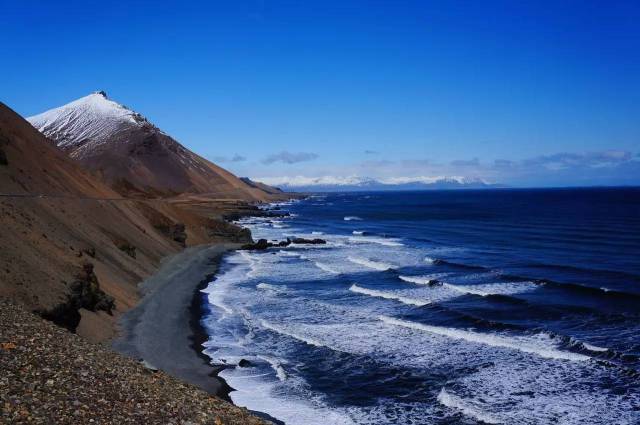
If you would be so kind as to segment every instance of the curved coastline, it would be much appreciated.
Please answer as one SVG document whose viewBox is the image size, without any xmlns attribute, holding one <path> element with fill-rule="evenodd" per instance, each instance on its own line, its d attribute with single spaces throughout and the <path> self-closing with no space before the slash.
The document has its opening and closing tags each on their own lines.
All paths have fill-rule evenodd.
<svg viewBox="0 0 640 425">
<path fill-rule="evenodd" d="M 143 359 L 150 366 L 161 370 L 174 377 L 190 383 L 213 395 L 217 396 L 230 402 L 228 394 L 231 389 L 217 374 L 220 370 L 209 363 L 209 359 L 203 354 L 200 345 L 207 337 L 200 325 L 201 304 L 198 291 L 217 272 L 219 261 L 224 253 L 237 247 L 237 244 L 228 243 L 191 247 L 165 260 L 155 274 L 140 284 L 140 289 L 144 295 L 139 304 L 124 314 L 119 320 L 120 336 L 111 343 L 115 350 L 134 359 Z"/>
<path fill-rule="evenodd" d="M 141 283 L 140 287 L 143 297 L 139 304 L 124 314 L 119 320 L 120 336 L 113 341 L 112 347 L 120 353 L 138 360 L 144 360 L 149 367 L 156 368 L 176 378 L 194 385 L 210 394 L 232 403 L 229 393 L 234 390 L 218 374 L 225 367 L 211 365 L 210 358 L 203 353 L 202 343 L 209 339 L 201 323 L 205 313 L 205 303 L 204 296 L 201 292 L 214 278 L 224 254 L 239 247 L 237 243 L 221 243 L 191 247 L 164 260 L 156 273 Z M 285 423 L 264 413 L 250 410 L 252 414 L 277 425 Z"/>
</svg>

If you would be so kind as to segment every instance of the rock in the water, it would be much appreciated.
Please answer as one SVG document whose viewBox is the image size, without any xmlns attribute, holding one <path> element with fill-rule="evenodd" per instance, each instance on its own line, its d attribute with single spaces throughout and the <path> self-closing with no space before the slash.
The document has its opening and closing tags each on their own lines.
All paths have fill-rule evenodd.
<svg viewBox="0 0 640 425">
<path fill-rule="evenodd" d="M 246 244 L 241 247 L 242 250 L 264 250 L 275 245 L 269 242 L 265 239 L 259 239 L 258 241 L 254 243 L 250 243 Z"/>
<path fill-rule="evenodd" d="M 293 243 L 294 244 L 327 244 L 326 240 L 318 238 L 313 239 L 297 238 L 291 239 L 287 238 L 286 241 L 274 242 L 270 242 L 265 239 L 261 239 L 256 242 L 243 245 L 240 249 L 243 250 L 265 250 L 271 247 L 286 247 Z"/>
<path fill-rule="evenodd" d="M 243 368 L 247 367 L 251 367 L 252 365 L 253 364 L 249 361 L 245 359 L 242 359 L 238 362 L 238 366 Z"/>
<path fill-rule="evenodd" d="M 291 243 L 298 244 L 327 244 L 326 240 L 318 238 L 312 239 L 298 238 L 294 238 L 291 242 Z"/>
</svg>

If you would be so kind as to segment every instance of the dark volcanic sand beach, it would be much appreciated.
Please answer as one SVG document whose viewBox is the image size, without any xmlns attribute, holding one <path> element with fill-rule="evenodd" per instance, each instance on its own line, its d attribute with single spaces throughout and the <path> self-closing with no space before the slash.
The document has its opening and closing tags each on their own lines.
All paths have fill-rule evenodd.
<svg viewBox="0 0 640 425">
<path fill-rule="evenodd" d="M 214 376 L 219 370 L 210 365 L 207 358 L 201 352 L 200 345 L 206 337 L 200 328 L 198 294 L 204 279 L 213 275 L 217 269 L 219 260 L 223 253 L 238 246 L 234 244 L 218 244 L 189 248 L 167 259 L 155 274 L 139 285 L 144 297 L 138 305 L 123 315 L 120 321 L 122 336 L 114 341 L 113 346 L 118 352 L 137 359 L 143 359 L 152 366 L 162 370 L 172 376 L 195 385 L 208 392 L 228 400 L 229 388 L 224 381 Z"/>
</svg>

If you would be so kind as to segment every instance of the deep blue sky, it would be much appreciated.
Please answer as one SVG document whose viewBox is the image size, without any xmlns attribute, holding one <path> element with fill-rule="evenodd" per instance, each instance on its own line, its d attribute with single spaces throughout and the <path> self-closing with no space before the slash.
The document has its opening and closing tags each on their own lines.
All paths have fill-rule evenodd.
<svg viewBox="0 0 640 425">
<path fill-rule="evenodd" d="M 501 1 L 316 1 L 140 2 L 0 0 L 0 100 L 26 117 L 103 89 L 111 98 L 138 111 L 188 147 L 244 176 L 369 176 L 382 178 L 450 175 L 478 177 L 515 185 L 640 184 L 640 1 Z"/>
</svg>

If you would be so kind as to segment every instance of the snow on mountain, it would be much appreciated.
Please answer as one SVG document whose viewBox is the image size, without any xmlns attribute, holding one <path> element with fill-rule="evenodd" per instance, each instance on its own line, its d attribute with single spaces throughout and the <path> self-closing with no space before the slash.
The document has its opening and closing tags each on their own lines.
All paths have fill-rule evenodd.
<svg viewBox="0 0 640 425">
<path fill-rule="evenodd" d="M 57 145 L 65 150 L 74 148 L 74 157 L 80 157 L 117 136 L 132 127 L 153 126 L 143 116 L 109 99 L 104 91 L 100 91 L 81 98 L 65 105 L 28 118 L 27 119 L 34 127 L 55 141 Z"/>
<path fill-rule="evenodd" d="M 268 200 L 272 194 L 257 185 L 251 186 L 227 171 L 194 153 L 163 132 L 140 114 L 108 98 L 105 92 L 96 92 L 65 105 L 28 118 L 29 122 L 71 157 L 99 176 L 121 194 L 132 196 L 172 196 L 184 193 L 210 194 L 222 198 L 253 200 Z"/>
<path fill-rule="evenodd" d="M 366 177 L 352 176 L 345 177 L 333 176 L 312 177 L 300 176 L 292 177 L 263 177 L 257 179 L 270 185 L 279 187 L 284 190 L 291 190 L 312 192 L 333 191 L 393 190 L 412 190 L 490 188 L 501 187 L 500 185 L 492 184 L 481 179 L 458 176 L 428 176 L 406 177 L 396 177 L 378 180 Z"/>
</svg>

